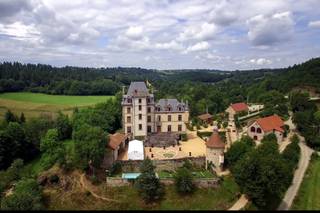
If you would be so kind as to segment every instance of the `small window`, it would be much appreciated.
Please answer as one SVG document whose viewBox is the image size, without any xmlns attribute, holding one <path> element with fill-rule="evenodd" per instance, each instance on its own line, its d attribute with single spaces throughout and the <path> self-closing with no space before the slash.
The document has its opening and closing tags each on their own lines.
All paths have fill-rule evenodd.
<svg viewBox="0 0 320 213">
<path fill-rule="evenodd" d="M 131 108 L 129 107 L 127 107 L 127 113 L 131 113 Z"/>
<path fill-rule="evenodd" d="M 139 130 L 142 130 L 142 124 L 139 124 Z"/>
<path fill-rule="evenodd" d="M 127 133 L 131 133 L 131 126 L 128 126 L 127 129 Z"/>
<path fill-rule="evenodd" d="M 178 115 L 178 121 L 182 121 L 182 115 Z"/>
<path fill-rule="evenodd" d="M 142 120 L 142 114 L 139 114 L 139 120 Z"/>
<path fill-rule="evenodd" d="M 171 132 L 171 125 L 168 125 L 168 129 L 167 127 L 168 132 Z"/>
<path fill-rule="evenodd" d="M 132 103 L 132 99 L 130 98 L 128 98 L 128 103 Z"/>
<path fill-rule="evenodd" d="M 251 127 L 251 132 L 255 132 L 255 127 Z"/>
<path fill-rule="evenodd" d="M 151 122 L 151 116 L 148 116 L 147 118 L 147 122 Z"/>
<path fill-rule="evenodd" d="M 158 115 L 158 121 L 161 121 L 161 117 L 162 116 Z"/>
<path fill-rule="evenodd" d="M 171 121 L 171 115 L 168 115 L 168 121 Z"/>
<path fill-rule="evenodd" d="M 148 107 L 147 110 L 148 113 L 151 113 L 151 107 Z"/>
<path fill-rule="evenodd" d="M 140 104 L 139 106 L 139 111 L 143 110 L 142 109 L 142 106 Z"/>
<path fill-rule="evenodd" d="M 147 132 L 150 133 L 151 131 L 151 126 L 147 126 Z"/>
<path fill-rule="evenodd" d="M 182 131 L 182 125 L 178 125 L 178 131 Z"/>
<path fill-rule="evenodd" d="M 127 122 L 130 123 L 131 123 L 131 116 L 127 116 Z"/>
<path fill-rule="evenodd" d="M 142 99 L 139 99 L 139 103 L 142 103 Z"/>
<path fill-rule="evenodd" d="M 257 128 L 256 131 L 257 129 L 257 133 L 261 133 L 261 131 L 262 133 L 261 128 Z"/>
</svg>

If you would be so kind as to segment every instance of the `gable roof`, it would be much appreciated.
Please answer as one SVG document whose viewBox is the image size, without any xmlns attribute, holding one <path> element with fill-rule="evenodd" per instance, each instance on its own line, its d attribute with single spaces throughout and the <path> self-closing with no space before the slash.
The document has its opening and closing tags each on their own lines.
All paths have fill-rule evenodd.
<svg viewBox="0 0 320 213">
<path fill-rule="evenodd" d="M 242 102 L 240 103 L 231 104 L 232 109 L 237 112 L 245 111 L 248 110 L 248 105 Z"/>
<path fill-rule="evenodd" d="M 130 96 L 145 96 L 149 95 L 149 93 L 147 88 L 145 82 L 131 82 L 131 83 L 128 90 L 127 95 Z"/>
<path fill-rule="evenodd" d="M 274 130 L 281 131 L 279 132 L 284 132 L 284 129 L 283 131 L 282 126 L 284 126 L 284 123 L 281 118 L 277 115 L 273 115 L 266 117 L 257 119 L 256 122 L 263 130 L 264 132 L 268 132 Z"/>
<path fill-rule="evenodd" d="M 213 117 L 211 114 L 207 113 L 205 114 L 199 115 L 198 118 L 202 120 L 206 120 L 209 119 Z"/>
<path fill-rule="evenodd" d="M 112 149 L 115 150 L 127 137 L 127 135 L 120 133 L 114 133 L 116 134 L 110 135 L 108 146 Z"/>
<path fill-rule="evenodd" d="M 213 132 L 209 139 L 206 143 L 206 146 L 210 148 L 224 148 L 225 146 L 225 145 L 220 137 L 219 133 L 217 132 L 219 131 L 213 131 Z"/>
</svg>

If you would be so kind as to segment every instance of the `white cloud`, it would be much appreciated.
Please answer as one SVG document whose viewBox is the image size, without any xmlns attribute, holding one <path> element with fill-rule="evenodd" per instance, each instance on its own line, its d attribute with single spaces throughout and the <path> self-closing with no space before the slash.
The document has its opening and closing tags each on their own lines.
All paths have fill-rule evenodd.
<svg viewBox="0 0 320 213">
<path fill-rule="evenodd" d="M 203 22 L 200 26 L 196 25 L 190 26 L 185 29 L 184 32 L 180 33 L 178 40 L 181 41 L 185 41 L 193 39 L 202 41 L 207 40 L 214 38 L 214 35 L 218 32 L 218 28 L 215 24 L 211 24 L 206 22 L 204 24 Z"/>
<path fill-rule="evenodd" d="M 268 65 L 272 64 L 272 61 L 268 59 L 263 58 L 260 58 L 256 59 L 252 59 L 251 58 L 250 63 L 258 65 Z"/>
<path fill-rule="evenodd" d="M 316 20 L 318 21 L 310 21 L 308 25 L 309 27 L 316 28 L 320 28 L 320 20 Z"/>
<path fill-rule="evenodd" d="M 134 40 L 138 40 L 142 38 L 143 34 L 143 28 L 140 26 L 134 26 L 136 27 L 130 26 L 132 27 L 129 27 L 125 33 L 125 35 L 129 38 Z"/>
<path fill-rule="evenodd" d="M 268 46 L 280 42 L 284 42 L 289 40 L 292 36 L 294 32 L 294 22 L 291 14 L 288 10 L 287 12 L 277 13 L 268 16 L 266 15 L 258 15 L 251 18 L 247 21 L 249 28 L 248 36 L 250 41 L 255 45 L 260 46 Z"/>
<path fill-rule="evenodd" d="M 185 53 L 200 51 L 208 50 L 210 48 L 210 44 L 208 42 L 204 41 L 200 42 L 199 42 L 193 45 L 188 47 L 184 52 Z"/>
</svg>

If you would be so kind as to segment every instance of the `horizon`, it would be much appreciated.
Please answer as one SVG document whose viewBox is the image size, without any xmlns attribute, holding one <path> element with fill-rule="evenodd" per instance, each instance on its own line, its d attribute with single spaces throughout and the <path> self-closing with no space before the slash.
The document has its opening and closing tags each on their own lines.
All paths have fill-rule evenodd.
<svg viewBox="0 0 320 213">
<path fill-rule="evenodd" d="M 198 0 L 176 1 L 165 0 L 161 1 L 143 1 L 135 2 L 127 0 L 119 1 L 74 1 L 66 3 L 65 1 L 22 0 L 0 1 L 0 52 L 1 62 L 8 61 L 17 61 L 21 63 L 46 64 L 56 67 L 68 66 L 97 68 L 106 67 L 125 67 L 162 70 L 203 69 L 223 71 L 271 69 L 280 69 L 302 63 L 310 59 L 319 57 L 320 47 L 320 20 L 319 1 L 315 0 L 296 1 L 292 0 L 271 0 L 249 1 L 222 0 L 210 1 Z"/>
</svg>

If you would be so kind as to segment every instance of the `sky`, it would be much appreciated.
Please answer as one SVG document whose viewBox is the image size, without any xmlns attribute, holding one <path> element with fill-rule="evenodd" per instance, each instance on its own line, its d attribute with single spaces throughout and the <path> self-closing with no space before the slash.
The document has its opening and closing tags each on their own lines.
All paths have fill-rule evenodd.
<svg viewBox="0 0 320 213">
<path fill-rule="evenodd" d="M 139 67 L 155 69 L 207 69 L 236 70 L 285 67 L 302 62 L 320 55 L 320 0 L 165 0 L 0 0 L 0 61 L 18 61 L 24 63 L 37 63 L 50 64 L 54 66 L 109 67 Z"/>
</svg>

